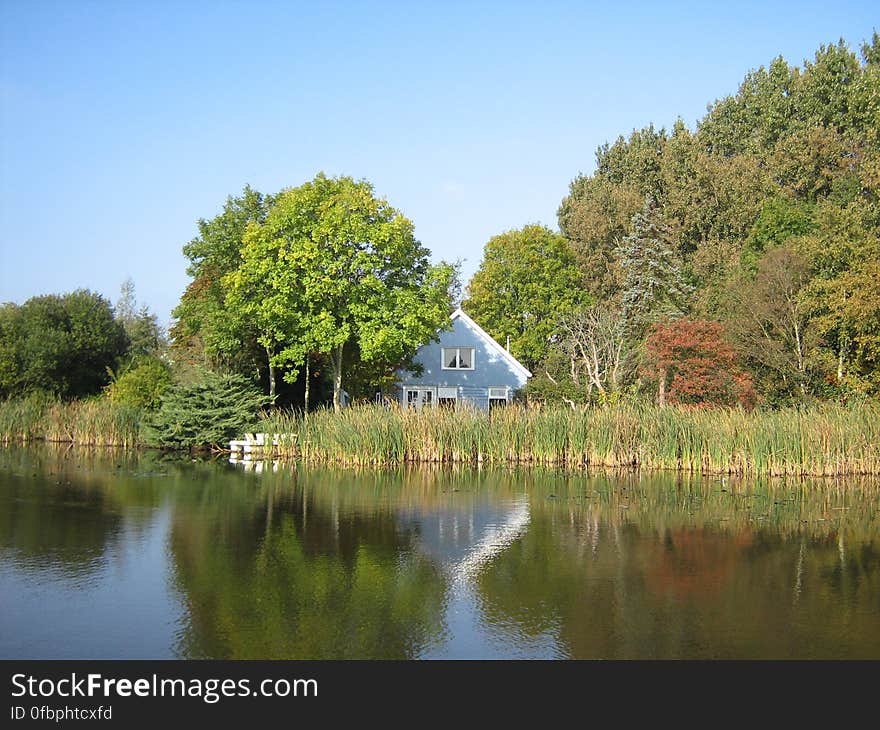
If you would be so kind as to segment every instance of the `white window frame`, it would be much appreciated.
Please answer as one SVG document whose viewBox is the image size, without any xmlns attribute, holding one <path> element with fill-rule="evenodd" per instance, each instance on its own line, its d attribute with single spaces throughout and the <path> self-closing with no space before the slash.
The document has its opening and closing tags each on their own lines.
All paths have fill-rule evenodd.
<svg viewBox="0 0 880 730">
<path fill-rule="evenodd" d="M 510 386 L 489 386 L 487 389 L 487 408 L 491 406 L 491 400 L 505 400 L 508 404 L 510 401 Z M 493 395 L 493 390 L 497 391 L 502 389 L 504 390 L 504 396 Z"/>
<path fill-rule="evenodd" d="M 404 386 L 404 406 L 408 408 L 413 407 L 419 407 L 417 408 L 428 407 L 432 408 L 437 406 L 437 388 L 433 386 Z M 418 406 L 410 400 L 410 394 L 417 394 L 415 400 L 421 403 Z"/>
<path fill-rule="evenodd" d="M 472 346 L 453 346 L 445 347 L 441 347 L 441 369 L 457 371 L 461 370 L 470 371 L 475 370 L 475 362 L 476 348 Z M 448 367 L 446 363 L 445 351 L 456 350 L 456 362 L 460 361 L 460 350 L 471 350 L 471 363 L 470 367 Z"/>
</svg>

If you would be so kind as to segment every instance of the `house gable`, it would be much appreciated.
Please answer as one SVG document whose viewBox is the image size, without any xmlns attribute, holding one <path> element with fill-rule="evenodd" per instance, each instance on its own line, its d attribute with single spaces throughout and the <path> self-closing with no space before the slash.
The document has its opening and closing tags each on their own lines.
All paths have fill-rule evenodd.
<svg viewBox="0 0 880 730">
<path fill-rule="evenodd" d="M 486 332 L 459 307 L 451 316 L 452 321 L 461 320 L 464 324 L 478 335 L 494 353 L 504 359 L 514 372 L 527 380 L 533 374 L 526 368 L 503 347 Z"/>
<path fill-rule="evenodd" d="M 465 313 L 460 308 L 451 315 L 452 328 L 439 333 L 438 340 L 420 347 L 413 360 L 423 367 L 421 375 L 405 371 L 398 373 L 401 387 L 400 399 L 405 405 L 407 390 L 423 389 L 431 393 L 430 398 L 434 401 L 450 397 L 453 392 L 457 401 L 469 401 L 477 407 L 488 407 L 491 387 L 493 397 L 502 392 L 507 400 L 512 393 L 525 385 L 531 373 Z"/>
</svg>

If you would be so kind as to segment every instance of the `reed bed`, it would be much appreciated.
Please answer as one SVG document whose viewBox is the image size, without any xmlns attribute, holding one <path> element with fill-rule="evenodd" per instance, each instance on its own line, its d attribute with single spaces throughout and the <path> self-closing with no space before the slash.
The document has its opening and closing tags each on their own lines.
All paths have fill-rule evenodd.
<svg viewBox="0 0 880 730">
<path fill-rule="evenodd" d="M 474 410 L 429 409 L 418 411 L 372 405 L 351 407 L 339 413 L 322 410 L 305 416 L 291 411 L 277 411 L 264 417 L 257 430 L 283 435 L 278 455 L 312 462 L 387 466 L 411 463 L 535 464 L 573 468 L 619 468 L 670 469 L 693 473 L 782 476 L 837 476 L 853 474 L 880 474 L 880 404 L 867 403 L 854 406 L 827 404 L 807 409 L 762 410 L 661 408 L 650 406 L 621 406 L 581 410 L 510 407 L 493 411 L 490 415 Z"/>
<path fill-rule="evenodd" d="M 674 470 L 690 473 L 777 476 L 809 476 L 880 475 L 880 403 L 868 402 L 850 406 L 826 404 L 804 409 L 761 410 L 661 408 L 648 405 L 628 405 L 580 410 L 512 406 L 487 413 L 471 409 L 427 409 L 419 411 L 375 405 L 354 406 L 339 413 L 321 409 L 304 417 L 301 412 L 280 410 L 266 414 L 253 430 L 282 435 L 276 455 L 310 462 L 347 465 L 396 466 L 415 463 L 466 464 L 529 464 L 582 469 L 595 468 Z M 142 446 L 141 411 L 98 398 L 66 403 L 44 397 L 32 396 L 0 402 L 0 444 L 40 440 L 95 446 Z"/>
<path fill-rule="evenodd" d="M 77 401 L 64 402 L 43 396 L 33 395 L 20 399 L 12 399 L 0 402 L 0 443 L 27 442 L 41 440 L 49 442 L 62 442 L 93 446 L 135 447 L 141 444 L 140 429 L 141 413 L 139 409 L 112 403 L 107 398 L 97 398 Z"/>
</svg>

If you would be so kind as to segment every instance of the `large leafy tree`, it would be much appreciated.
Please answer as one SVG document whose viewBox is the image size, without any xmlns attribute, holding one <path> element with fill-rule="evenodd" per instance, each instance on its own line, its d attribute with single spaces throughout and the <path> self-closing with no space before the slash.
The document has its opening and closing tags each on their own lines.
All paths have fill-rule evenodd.
<svg viewBox="0 0 880 730">
<path fill-rule="evenodd" d="M 243 239 L 249 224 L 263 222 L 272 204 L 272 198 L 246 186 L 240 196 L 228 198 L 219 214 L 212 218 L 198 220 L 198 235 L 183 247 L 183 251 L 190 263 L 187 271 L 192 279 L 173 314 L 176 320 L 169 332 L 178 358 L 200 364 L 221 367 L 250 376 L 263 366 L 262 350 L 257 341 L 257 333 L 251 321 L 238 309 L 227 302 L 227 290 L 223 283 L 223 277 L 236 270 L 240 264 Z"/>
<path fill-rule="evenodd" d="M 833 380 L 839 385 L 862 392 L 880 393 L 880 278 L 880 233 L 862 206 L 852 203 L 844 209 L 824 200 L 816 209 L 816 224 L 812 232 L 791 242 L 802 257 L 810 262 L 811 275 L 801 294 L 801 302 L 809 316 L 813 327 L 819 334 L 814 361 L 827 380 Z"/>
<path fill-rule="evenodd" d="M 797 70 L 791 68 L 782 57 L 777 57 L 767 68 L 761 67 L 748 73 L 735 96 L 728 96 L 712 104 L 706 117 L 701 123 L 700 136 L 712 152 L 727 157 L 749 152 L 761 154 L 773 146 L 788 127 L 792 118 L 793 106 L 792 91 L 798 80 Z"/>
<path fill-rule="evenodd" d="M 17 384 L 20 369 L 18 348 L 20 336 L 19 308 L 16 304 L 9 302 L 0 305 L 0 396 L 7 396 Z"/>
<path fill-rule="evenodd" d="M 78 397 L 96 394 L 109 380 L 109 370 L 128 350 L 129 342 L 122 324 L 116 320 L 110 303 L 102 296 L 88 290 L 81 289 L 64 295 L 48 295 L 33 297 L 20 306 L 5 304 L 0 313 L 0 391 L 3 395 L 31 391 L 46 391 L 62 397 Z"/>
<path fill-rule="evenodd" d="M 627 139 L 620 135 L 613 145 L 604 144 L 599 147 L 596 153 L 597 173 L 613 183 L 623 183 L 628 182 L 636 187 L 642 194 L 658 198 L 662 195 L 663 185 L 661 163 L 663 153 L 668 137 L 665 129 L 655 130 L 652 124 L 642 129 L 633 131 Z"/>
<path fill-rule="evenodd" d="M 707 152 L 698 136 L 690 132 L 681 120 L 678 120 L 665 146 L 661 162 L 663 178 L 663 193 L 660 201 L 668 218 L 676 223 L 678 230 L 678 251 L 684 255 L 691 255 L 709 241 L 742 239 L 749 231 L 762 200 L 772 188 L 768 173 L 756 158 L 746 155 L 728 157 Z"/>
<path fill-rule="evenodd" d="M 801 398 L 811 392 L 810 355 L 816 344 L 815 328 L 810 326 L 808 310 L 803 301 L 802 290 L 809 278 L 809 264 L 804 258 L 785 246 L 771 248 L 758 262 L 755 276 L 745 274 L 731 281 L 728 292 L 728 309 L 727 328 L 744 359 L 750 364 L 764 395 L 774 402 L 784 399 Z"/>
<path fill-rule="evenodd" d="M 532 369 L 546 358 L 548 347 L 548 340 L 560 315 L 582 304 L 588 303 L 590 298 L 585 294 L 573 250 L 564 237 L 541 225 L 533 224 L 495 236 L 485 246 L 483 260 L 468 286 L 468 297 L 463 305 L 470 315 L 497 340 L 503 344 L 509 336 L 511 353 Z"/>
<path fill-rule="evenodd" d="M 563 199 L 558 210 L 558 218 L 560 231 L 568 241 L 574 253 L 585 291 L 599 301 L 610 299 L 619 295 L 622 277 L 615 251 L 619 242 L 629 231 L 632 217 L 642 206 L 645 196 L 631 183 L 614 183 L 597 174 L 592 177 L 580 176 L 571 182 L 568 196 Z"/>
<path fill-rule="evenodd" d="M 373 365 L 376 378 L 412 355 L 418 345 L 431 339 L 448 319 L 451 287 L 455 279 L 455 268 L 449 264 L 430 265 L 427 251 L 414 236 L 413 223 L 383 199 L 375 196 L 371 183 L 349 177 L 328 177 L 321 173 L 311 181 L 279 194 L 264 222 L 251 224 L 244 238 L 240 266 L 223 279 L 231 300 L 256 326 L 259 340 L 273 365 L 287 367 L 291 378 L 310 352 L 328 355 L 333 370 L 333 407 L 340 408 L 347 354 L 356 352 L 360 361 Z"/>
</svg>

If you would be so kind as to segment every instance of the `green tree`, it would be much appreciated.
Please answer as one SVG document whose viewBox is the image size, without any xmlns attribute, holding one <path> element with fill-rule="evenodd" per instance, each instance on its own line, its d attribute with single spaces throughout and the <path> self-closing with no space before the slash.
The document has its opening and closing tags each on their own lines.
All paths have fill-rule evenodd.
<svg viewBox="0 0 880 730">
<path fill-rule="evenodd" d="M 133 280 L 129 277 L 122 283 L 120 296 L 115 307 L 116 317 L 122 324 L 130 343 L 129 354 L 134 357 L 153 355 L 165 344 L 164 334 L 156 315 L 150 312 L 146 305 L 138 307 Z"/>
<path fill-rule="evenodd" d="M 20 337 L 19 308 L 16 304 L 9 302 L 0 305 L 0 396 L 5 396 L 12 392 L 18 381 L 20 370 L 20 365 L 18 348 Z"/>
<path fill-rule="evenodd" d="M 196 369 L 192 375 L 176 383 L 163 394 L 160 407 L 148 418 L 145 428 L 146 436 L 150 442 L 163 447 L 195 449 L 225 445 L 251 428 L 258 422 L 260 409 L 268 403 L 268 399 L 247 378 L 234 374 L 220 374 L 204 369 Z"/>
<path fill-rule="evenodd" d="M 744 272 L 729 283 L 727 329 L 754 373 L 761 392 L 772 403 L 806 396 L 812 392 L 811 353 L 817 345 L 816 330 L 811 326 L 808 308 L 803 301 L 802 291 L 809 279 L 809 264 L 802 256 L 784 245 L 769 249 L 758 261 L 754 277 Z"/>
<path fill-rule="evenodd" d="M 699 134 L 700 140 L 709 152 L 727 157 L 746 153 L 763 154 L 776 143 L 789 127 L 793 118 L 794 102 L 792 95 L 799 75 L 797 69 L 790 67 L 782 57 L 776 57 L 767 68 L 763 66 L 748 73 L 735 96 L 728 96 L 710 105 L 708 113 L 700 124 Z"/>
<path fill-rule="evenodd" d="M 199 234 L 183 247 L 183 253 L 190 262 L 187 273 L 193 278 L 172 314 L 176 320 L 169 331 L 178 358 L 194 363 L 228 368 L 235 372 L 250 375 L 263 367 L 262 349 L 257 342 L 257 333 L 250 320 L 235 307 L 229 306 L 223 277 L 237 269 L 240 263 L 244 235 L 249 224 L 263 222 L 272 204 L 272 197 L 259 193 L 247 185 L 240 196 L 228 198 L 221 212 L 210 220 L 200 219 L 198 223 Z"/>
<path fill-rule="evenodd" d="M 813 228 L 813 205 L 805 202 L 783 196 L 776 196 L 764 200 L 759 214 L 753 225 L 745 242 L 743 253 L 743 266 L 753 271 L 757 261 L 766 251 L 786 243 L 791 239 L 809 233 Z"/>
<path fill-rule="evenodd" d="M 861 46 L 861 53 L 864 60 L 869 66 L 880 66 L 880 34 L 876 31 L 874 31 L 870 43 L 864 42 Z"/>
<path fill-rule="evenodd" d="M 369 182 L 348 177 L 329 178 L 322 173 L 309 182 L 279 194 L 264 222 L 249 226 L 241 253 L 241 266 L 222 280 L 237 308 L 256 325 L 259 341 L 273 364 L 289 367 L 288 378 L 294 375 L 310 351 L 328 355 L 333 371 L 333 404 L 340 409 L 346 354 L 356 350 L 361 361 L 374 365 L 378 374 L 411 357 L 418 345 L 431 339 L 448 320 L 451 287 L 455 279 L 455 268 L 449 264 L 430 265 L 427 250 L 414 237 L 412 222 L 375 194 Z"/>
<path fill-rule="evenodd" d="M 616 252 L 620 240 L 628 234 L 633 216 L 642 206 L 644 197 L 631 182 L 614 183 L 599 175 L 589 177 L 581 175 L 571 182 L 568 195 L 563 199 L 558 210 L 558 219 L 560 231 L 569 242 L 574 253 L 585 291 L 600 302 L 619 296 L 622 279 Z"/>
<path fill-rule="evenodd" d="M 722 241 L 741 240 L 748 232 L 758 212 L 761 201 L 773 187 L 770 177 L 758 158 L 751 155 L 726 156 L 711 154 L 704 149 L 697 135 L 693 135 L 679 119 L 665 147 L 661 165 L 664 183 L 663 209 L 669 220 L 678 223 L 678 251 L 685 256 L 693 255 L 706 241 Z"/>
<path fill-rule="evenodd" d="M 20 392 L 45 391 L 64 397 L 79 397 L 97 394 L 109 380 L 108 369 L 128 351 L 129 342 L 122 325 L 115 319 L 109 302 L 98 294 L 81 289 L 64 295 L 48 295 L 33 297 L 20 306 L 5 305 L 0 316 L 3 344 L 0 348 L 0 393 L 7 395 Z"/>
<path fill-rule="evenodd" d="M 796 124 L 802 120 L 811 126 L 831 127 L 847 134 L 857 120 L 853 117 L 852 92 L 861 72 L 858 56 L 849 48 L 844 40 L 840 39 L 836 44 L 823 45 L 816 51 L 813 61 L 807 61 L 795 84 L 792 96 L 794 108 L 793 123 Z"/>
<path fill-rule="evenodd" d="M 576 254 L 585 289 L 613 306 L 620 300 L 630 323 L 630 344 L 634 346 L 654 320 L 679 316 L 685 308 L 698 318 L 724 319 L 763 394 L 771 403 L 817 395 L 878 392 L 880 360 L 872 280 L 880 218 L 880 36 L 876 33 L 861 48 L 861 59 L 842 41 L 822 46 L 800 69 L 780 58 L 747 74 L 737 92 L 714 103 L 692 133 L 680 119 L 669 133 L 650 126 L 597 149 L 595 173 L 576 177 L 558 210 L 559 226 Z M 649 218 L 644 210 L 640 226 L 655 232 L 636 231 L 633 217 L 647 194 L 656 202 Z"/>
<path fill-rule="evenodd" d="M 660 200 L 663 193 L 661 166 L 661 160 L 668 137 L 665 129 L 655 130 L 652 124 L 640 130 L 634 130 L 628 139 L 620 135 L 613 145 L 604 144 L 599 147 L 596 153 L 596 162 L 597 174 L 614 183 L 627 183 L 635 186 L 642 196 L 649 195 Z"/>
<path fill-rule="evenodd" d="M 535 368 L 547 356 L 548 340 L 560 315 L 580 305 L 589 303 L 590 299 L 584 292 L 574 253 L 565 238 L 544 226 L 533 224 L 492 237 L 485 246 L 482 262 L 468 285 L 468 297 L 463 304 L 468 313 L 498 341 L 504 344 L 509 335 L 511 353 L 528 367 Z"/>
<path fill-rule="evenodd" d="M 626 325 L 632 338 L 638 341 L 657 320 L 679 317 L 687 311 L 691 288 L 685 280 L 672 229 L 654 200 L 647 196 L 642 210 L 633 217 L 632 233 L 621 241 L 618 251 L 624 276 L 623 291 L 621 302 Z"/>
<path fill-rule="evenodd" d="M 813 358 L 827 379 L 858 391 L 877 394 L 880 390 L 880 299 L 878 295 L 878 263 L 880 259 L 880 238 L 876 225 L 855 202 L 844 208 L 824 200 L 816 207 L 815 225 L 809 234 L 792 241 L 801 256 L 811 264 L 811 276 L 802 293 L 802 301 L 820 335 Z"/>
<path fill-rule="evenodd" d="M 129 406 L 152 409 L 159 406 L 163 395 L 171 384 L 173 379 L 169 366 L 157 357 L 141 356 L 128 363 L 123 371 L 113 374 L 112 382 L 106 387 L 106 392 L 111 401 Z"/>
<path fill-rule="evenodd" d="M 832 195 L 844 204 L 859 194 L 857 167 L 860 143 L 846 137 L 836 129 L 822 126 L 815 126 L 804 129 L 796 129 L 782 138 L 773 149 L 769 162 L 769 166 L 776 183 L 802 200 L 809 201 Z"/>
</svg>

